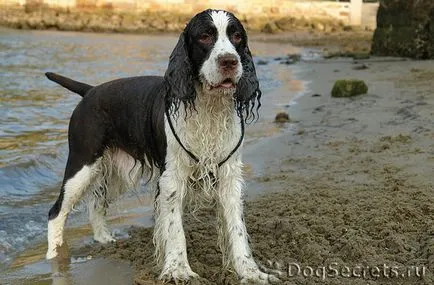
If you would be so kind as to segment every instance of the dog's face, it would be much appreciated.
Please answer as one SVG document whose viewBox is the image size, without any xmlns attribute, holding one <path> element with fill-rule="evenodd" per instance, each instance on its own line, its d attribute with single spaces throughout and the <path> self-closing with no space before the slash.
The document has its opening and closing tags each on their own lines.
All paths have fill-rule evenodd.
<svg viewBox="0 0 434 285">
<path fill-rule="evenodd" d="M 206 10 L 193 17 L 184 30 L 170 58 L 169 65 L 165 75 L 169 88 L 168 97 L 174 101 L 193 102 L 196 96 L 195 87 L 199 86 L 204 92 L 213 95 L 232 94 L 240 106 L 248 104 L 260 96 L 259 85 L 251 55 L 248 46 L 246 33 L 240 21 L 231 13 L 219 10 Z"/>
<path fill-rule="evenodd" d="M 223 11 L 212 11 L 200 13 L 192 22 L 187 34 L 190 49 L 189 54 L 191 62 L 198 70 L 199 80 L 206 91 L 231 91 L 235 92 L 236 85 L 241 77 L 243 71 L 240 56 L 246 47 L 247 36 L 240 22 L 233 15 Z"/>
</svg>

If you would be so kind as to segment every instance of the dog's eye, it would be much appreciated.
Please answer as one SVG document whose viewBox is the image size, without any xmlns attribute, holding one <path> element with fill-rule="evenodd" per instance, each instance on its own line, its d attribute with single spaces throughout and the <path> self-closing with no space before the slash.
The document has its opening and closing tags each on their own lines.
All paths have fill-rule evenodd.
<svg viewBox="0 0 434 285">
<path fill-rule="evenodd" d="M 235 43 L 237 43 L 241 42 L 242 38 L 241 33 L 237 32 L 235 32 L 232 36 L 232 41 Z"/>
<path fill-rule="evenodd" d="M 202 33 L 199 37 L 199 41 L 204 44 L 211 44 L 212 42 L 212 36 L 210 34 L 206 33 Z"/>
</svg>

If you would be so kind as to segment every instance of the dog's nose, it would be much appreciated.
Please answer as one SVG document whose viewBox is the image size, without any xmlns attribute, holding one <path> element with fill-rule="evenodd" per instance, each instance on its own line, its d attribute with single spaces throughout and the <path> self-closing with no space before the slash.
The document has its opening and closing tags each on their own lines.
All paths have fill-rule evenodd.
<svg viewBox="0 0 434 285">
<path fill-rule="evenodd" d="M 218 58 L 218 63 L 220 67 L 221 68 L 225 70 L 234 70 L 238 63 L 238 60 L 236 56 L 231 54 L 225 54 L 227 55 L 223 55 Z"/>
</svg>

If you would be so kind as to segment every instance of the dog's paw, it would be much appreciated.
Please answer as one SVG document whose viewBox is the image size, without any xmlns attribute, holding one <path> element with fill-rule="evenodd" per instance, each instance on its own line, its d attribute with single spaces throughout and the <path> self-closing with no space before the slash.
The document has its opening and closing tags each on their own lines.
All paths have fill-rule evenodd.
<svg viewBox="0 0 434 285">
<path fill-rule="evenodd" d="M 113 243 L 117 242 L 116 241 L 116 239 L 107 231 L 103 231 L 97 234 L 94 234 L 94 240 L 102 244 Z"/>
<path fill-rule="evenodd" d="M 256 267 L 249 269 L 239 277 L 241 277 L 241 284 L 276 284 L 280 282 L 280 279 L 275 276 L 275 275 L 267 273 L 262 271 L 259 268 Z"/>
<path fill-rule="evenodd" d="M 268 263 L 269 267 L 268 267 L 261 265 L 258 266 L 261 271 L 265 273 L 273 275 L 279 278 L 282 278 L 285 274 L 284 270 L 283 263 L 269 261 Z"/>
<path fill-rule="evenodd" d="M 275 284 L 280 283 L 280 279 L 273 275 L 269 274 L 259 271 L 256 272 L 248 275 L 241 278 L 241 284 Z"/>
<path fill-rule="evenodd" d="M 53 248 L 49 248 L 47 251 L 46 255 L 46 259 L 48 260 L 56 258 L 58 255 L 58 253 L 55 247 L 53 250 Z"/>
<path fill-rule="evenodd" d="M 200 278 L 199 275 L 192 271 L 189 265 L 188 264 L 184 264 L 181 262 L 174 262 L 169 265 L 170 266 L 165 266 L 162 272 L 159 277 L 160 280 L 169 281 L 174 281 L 176 284 L 189 281 Z"/>
<path fill-rule="evenodd" d="M 68 244 L 67 246 L 66 242 L 61 245 L 49 245 L 46 255 L 46 259 L 48 260 L 57 259 L 59 260 L 64 259 L 69 259 L 70 256 L 69 251 Z"/>
</svg>

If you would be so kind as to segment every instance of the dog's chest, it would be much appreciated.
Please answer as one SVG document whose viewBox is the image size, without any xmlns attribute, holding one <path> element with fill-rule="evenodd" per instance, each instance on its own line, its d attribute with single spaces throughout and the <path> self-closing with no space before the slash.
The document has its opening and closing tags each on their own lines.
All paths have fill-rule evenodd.
<svg viewBox="0 0 434 285">
<path fill-rule="evenodd" d="M 221 100 L 198 100 L 195 105 L 196 111 L 189 112 L 185 118 L 181 117 L 186 114 L 184 114 L 178 118 L 176 130 L 184 146 L 196 156 L 199 160 L 198 165 L 208 166 L 216 165 L 227 157 L 235 146 L 241 134 L 240 127 L 232 101 Z M 182 148 L 182 150 L 186 154 Z"/>
<path fill-rule="evenodd" d="M 236 125 L 235 123 L 233 114 L 229 112 L 213 112 L 213 110 L 207 112 L 204 110 L 198 110 L 198 112 L 185 121 L 184 128 L 184 135 L 186 144 L 195 154 L 200 160 L 210 160 L 218 163 L 219 161 L 224 159 L 228 152 L 237 133 Z"/>
</svg>

